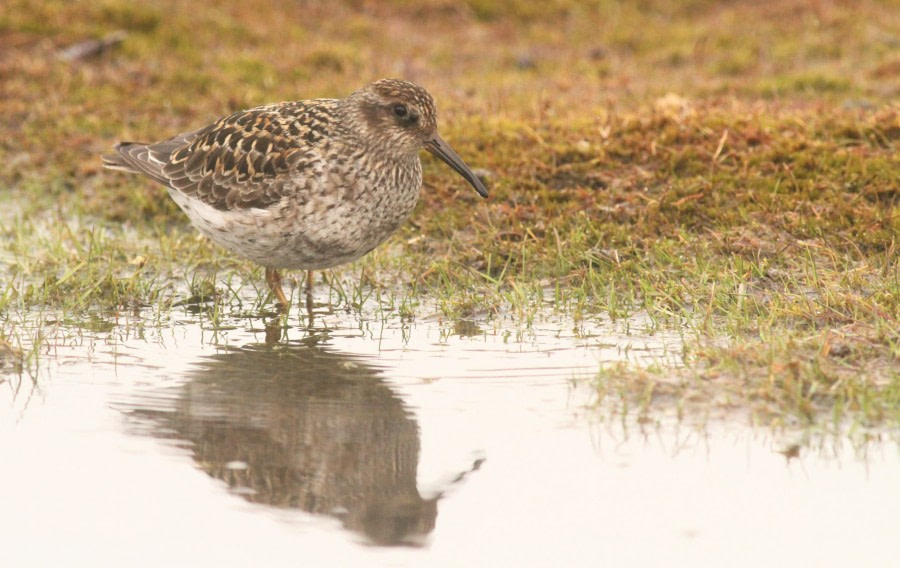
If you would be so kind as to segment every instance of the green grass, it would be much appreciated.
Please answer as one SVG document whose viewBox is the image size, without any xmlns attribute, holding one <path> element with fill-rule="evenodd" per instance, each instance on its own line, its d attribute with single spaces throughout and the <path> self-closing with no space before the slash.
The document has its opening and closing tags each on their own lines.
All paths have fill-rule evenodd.
<svg viewBox="0 0 900 568">
<path fill-rule="evenodd" d="M 13 2 L 0 16 L 4 102 L 0 107 L 0 270 L 0 344 L 16 349 L 17 320 L 31 310 L 58 310 L 70 314 L 211 302 L 211 312 L 271 309 L 259 270 L 197 238 L 162 189 L 144 180 L 100 170 L 98 156 L 119 139 L 154 140 L 194 128 L 232 110 L 270 101 L 346 94 L 370 79 L 401 74 L 426 85 L 438 101 L 442 134 L 472 166 L 487 171 L 492 198 L 484 203 L 449 169 L 425 156 L 426 186 L 414 218 L 389 243 L 356 265 L 326 276 L 334 301 L 353 310 L 375 297 L 391 312 L 415 319 L 422 298 L 432 299 L 451 320 L 511 314 L 525 326 L 550 310 L 577 318 L 646 314 L 655 327 L 689 327 L 684 367 L 604 369 L 597 392 L 650 411 L 665 399 L 687 410 L 698 400 L 744 409 L 762 423 L 828 420 L 899 426 L 900 292 L 900 159 L 899 14 L 891 2 L 634 2 L 418 2 L 287 4 L 255 0 L 189 8 L 175 1 L 145 5 L 109 0 L 100 2 Z M 120 30 L 129 34 L 120 47 L 85 61 L 63 61 L 54 55 L 58 49 Z M 253 306 L 236 300 L 248 285 L 260 290 Z"/>
</svg>

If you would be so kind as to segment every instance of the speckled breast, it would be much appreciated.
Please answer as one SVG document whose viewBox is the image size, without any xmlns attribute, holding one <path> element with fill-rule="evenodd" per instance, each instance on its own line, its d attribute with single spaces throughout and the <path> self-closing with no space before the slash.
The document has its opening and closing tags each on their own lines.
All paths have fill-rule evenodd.
<svg viewBox="0 0 900 568">
<path fill-rule="evenodd" d="M 198 229 L 216 243 L 232 252 L 269 268 L 284 269 L 320 269 L 332 267 L 358 259 L 386 240 L 410 215 L 416 204 L 421 186 L 421 166 L 417 157 L 414 163 L 384 169 L 378 174 L 360 172 L 355 176 L 344 175 L 337 179 L 324 173 L 317 190 L 300 195 L 287 197 L 271 208 L 219 211 L 175 191 L 168 192 Z"/>
</svg>

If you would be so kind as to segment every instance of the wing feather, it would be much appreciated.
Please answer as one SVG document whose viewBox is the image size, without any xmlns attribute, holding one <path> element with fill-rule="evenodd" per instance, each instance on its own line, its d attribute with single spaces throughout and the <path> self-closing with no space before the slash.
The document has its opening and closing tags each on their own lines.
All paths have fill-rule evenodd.
<svg viewBox="0 0 900 568">
<path fill-rule="evenodd" d="M 144 174 L 158 182 L 221 210 L 240 208 L 269 208 L 290 193 L 298 194 L 308 187 L 324 159 L 324 152 L 321 147 L 329 138 L 318 134 L 329 132 L 334 122 L 334 112 L 338 101 L 329 99 L 268 105 L 232 114 L 207 127 L 154 144 L 123 142 L 115 146 L 116 154 L 103 156 L 105 168 Z M 316 131 L 318 138 L 312 144 L 305 134 Z"/>
</svg>

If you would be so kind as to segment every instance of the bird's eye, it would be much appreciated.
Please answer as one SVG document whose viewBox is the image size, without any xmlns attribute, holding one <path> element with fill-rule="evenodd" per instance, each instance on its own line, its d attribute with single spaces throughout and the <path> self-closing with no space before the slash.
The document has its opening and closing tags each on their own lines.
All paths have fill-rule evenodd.
<svg viewBox="0 0 900 568">
<path fill-rule="evenodd" d="M 402 118 L 406 117 L 408 114 L 408 110 L 406 106 L 402 104 L 397 104 L 393 106 L 393 111 L 396 116 Z"/>
</svg>

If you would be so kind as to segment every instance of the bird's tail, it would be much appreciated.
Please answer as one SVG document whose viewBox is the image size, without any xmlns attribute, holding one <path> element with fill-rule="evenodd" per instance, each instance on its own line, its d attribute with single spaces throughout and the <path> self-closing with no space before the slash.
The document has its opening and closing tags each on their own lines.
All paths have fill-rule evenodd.
<svg viewBox="0 0 900 568">
<path fill-rule="evenodd" d="M 137 150 L 138 153 L 142 150 L 146 151 L 148 145 L 143 143 L 127 142 L 122 142 L 117 144 L 113 147 L 116 153 L 110 153 L 102 155 L 102 164 L 104 168 L 131 173 L 141 173 L 141 170 L 135 167 L 132 162 L 124 157 L 130 155 Z"/>
</svg>

